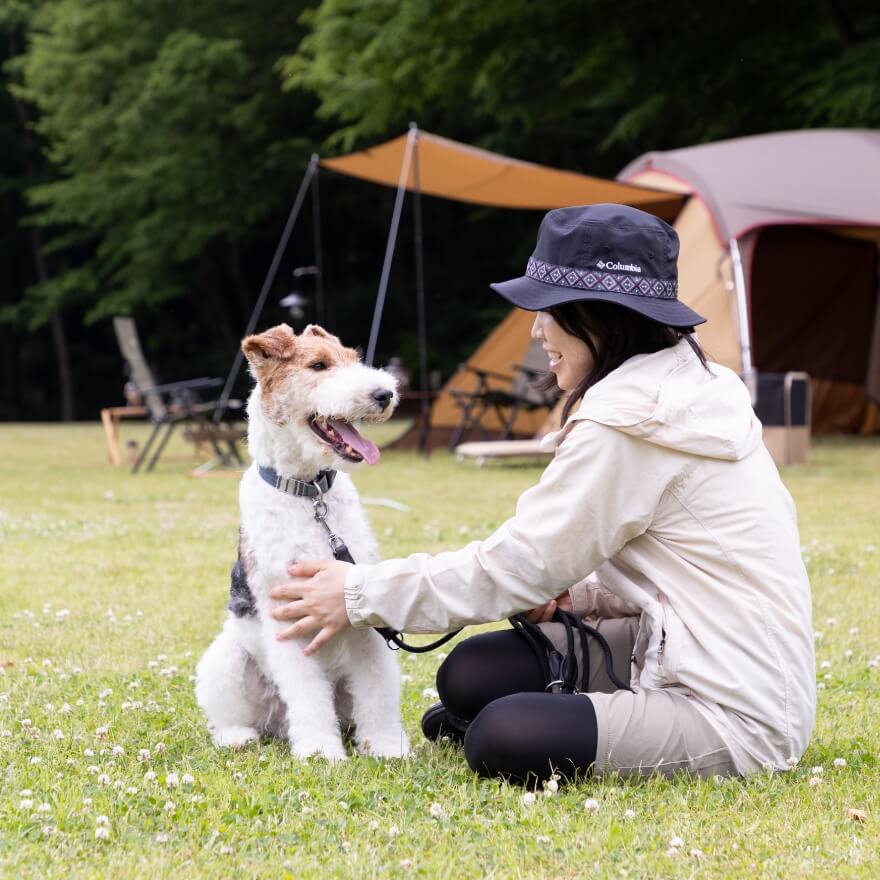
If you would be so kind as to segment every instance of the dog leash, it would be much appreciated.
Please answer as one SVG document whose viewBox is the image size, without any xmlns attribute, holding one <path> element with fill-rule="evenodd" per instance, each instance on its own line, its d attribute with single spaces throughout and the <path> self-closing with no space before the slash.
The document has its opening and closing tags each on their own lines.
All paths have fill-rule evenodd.
<svg viewBox="0 0 880 880">
<path fill-rule="evenodd" d="M 326 531 L 329 545 L 334 557 L 340 561 L 356 564 L 346 544 L 332 529 L 327 521 L 329 507 L 323 496 L 323 492 L 319 491 L 317 495 L 311 498 L 315 519 Z M 417 646 L 406 643 L 402 637 L 401 632 L 389 627 L 373 627 L 385 639 L 389 648 L 393 650 L 401 649 L 410 653 L 420 654 L 429 652 L 445 644 L 461 632 L 461 629 L 446 634 L 439 639 L 427 645 Z"/>
</svg>

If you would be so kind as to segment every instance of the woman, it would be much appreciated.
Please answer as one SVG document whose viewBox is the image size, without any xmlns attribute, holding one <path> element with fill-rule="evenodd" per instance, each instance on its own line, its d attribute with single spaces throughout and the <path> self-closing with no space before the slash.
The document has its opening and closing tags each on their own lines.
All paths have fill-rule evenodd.
<svg viewBox="0 0 880 880">
<path fill-rule="evenodd" d="M 614 689 L 597 654 L 589 666 L 598 671 L 580 686 L 585 694 L 545 694 L 541 667 L 528 642 L 511 630 L 467 638 L 452 651 L 437 674 L 442 706 L 429 710 L 422 724 L 427 735 L 461 738 L 470 766 L 481 774 L 521 779 L 588 773 L 743 774 L 767 767 L 783 769 L 805 751 L 814 722 L 815 690 L 810 591 L 800 552 L 794 507 L 761 440 L 761 430 L 742 382 L 728 369 L 707 362 L 691 332 L 703 319 L 677 300 L 677 235 L 666 223 L 634 209 L 611 204 L 556 210 L 546 215 L 524 277 L 492 286 L 515 305 L 537 312 L 531 336 L 542 343 L 560 390 L 570 392 L 562 430 L 546 440 L 557 448 L 538 485 L 521 495 L 514 515 L 490 537 L 453 553 L 420 554 L 361 567 L 338 562 L 303 562 L 290 570 L 296 579 L 272 594 L 292 602 L 275 610 L 277 619 L 298 621 L 280 637 L 318 633 L 306 650 L 312 652 L 346 626 L 387 625 L 408 632 L 442 632 L 466 625 L 499 620 L 530 609 L 534 621 L 548 621 L 557 604 L 591 620 L 610 644 L 617 674 L 631 681 L 632 690 Z M 542 623 L 548 636 L 562 646 L 561 624 Z"/>
</svg>

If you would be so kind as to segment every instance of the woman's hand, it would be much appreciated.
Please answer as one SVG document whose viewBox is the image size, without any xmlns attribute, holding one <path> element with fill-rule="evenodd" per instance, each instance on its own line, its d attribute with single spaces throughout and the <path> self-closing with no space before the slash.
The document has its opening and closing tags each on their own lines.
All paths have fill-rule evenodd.
<svg viewBox="0 0 880 880">
<path fill-rule="evenodd" d="M 550 621 L 557 608 L 570 613 L 572 612 L 573 608 L 570 595 L 567 590 L 555 599 L 540 607 L 532 610 L 526 614 L 526 620 L 531 623 L 536 624 Z"/>
<path fill-rule="evenodd" d="M 350 625 L 344 598 L 344 586 L 351 564 L 334 560 L 302 561 L 291 566 L 287 572 L 296 580 L 273 587 L 269 593 L 270 598 L 289 601 L 272 611 L 272 618 L 281 621 L 294 620 L 294 624 L 276 635 L 280 641 L 318 633 L 303 651 L 308 657 Z"/>
</svg>

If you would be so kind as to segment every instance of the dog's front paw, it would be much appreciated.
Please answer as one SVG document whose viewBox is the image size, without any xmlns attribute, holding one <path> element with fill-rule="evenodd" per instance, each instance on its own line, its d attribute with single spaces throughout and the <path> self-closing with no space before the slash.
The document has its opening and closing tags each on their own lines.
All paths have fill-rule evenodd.
<svg viewBox="0 0 880 880">
<path fill-rule="evenodd" d="M 255 728 L 243 726 L 235 726 L 233 727 L 221 728 L 213 731 L 213 736 L 216 746 L 235 749 L 241 748 L 251 742 L 259 740 L 259 733 Z"/>
<path fill-rule="evenodd" d="M 342 761 L 348 759 L 348 754 L 342 742 L 334 743 L 296 740 L 290 744 L 291 754 L 296 758 L 302 760 L 313 758 L 324 758 L 331 762 Z"/>
<path fill-rule="evenodd" d="M 359 753 L 366 756 L 381 758 L 404 758 L 411 755 L 410 743 L 405 732 L 401 728 L 399 731 L 380 734 L 372 737 L 365 737 L 358 745 Z"/>
</svg>

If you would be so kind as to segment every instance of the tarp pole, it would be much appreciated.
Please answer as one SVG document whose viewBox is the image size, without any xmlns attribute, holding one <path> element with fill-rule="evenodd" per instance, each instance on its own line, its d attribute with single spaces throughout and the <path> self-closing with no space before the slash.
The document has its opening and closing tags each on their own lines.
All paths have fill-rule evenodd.
<svg viewBox="0 0 880 880">
<path fill-rule="evenodd" d="M 413 150 L 419 129 L 411 124 L 405 148 L 386 248 L 365 360 L 368 367 L 373 365 L 378 334 L 381 322 L 400 221 Z"/>
<path fill-rule="evenodd" d="M 741 351 L 742 377 L 748 389 L 753 406 L 757 401 L 757 375 L 752 360 L 747 295 L 741 256 L 736 238 L 732 237 L 729 241 L 729 251 L 731 255 L 737 301 L 738 322 Z"/>
<path fill-rule="evenodd" d="M 328 329 L 325 299 L 323 252 L 322 243 L 321 218 L 319 184 L 319 176 L 317 166 L 312 178 L 313 239 L 314 263 L 317 270 L 315 277 L 316 314 L 318 324 Z"/>
<path fill-rule="evenodd" d="M 250 335 L 254 330 L 264 307 L 299 214 L 311 181 L 318 168 L 319 156 L 313 153 L 307 168 L 264 281 L 256 303 L 253 309 L 244 336 Z M 231 393 L 232 388 L 236 380 L 243 360 L 243 352 L 239 347 L 223 388 L 214 415 L 214 422 L 220 421 Z"/>
<path fill-rule="evenodd" d="M 419 169 L 419 157 L 418 138 L 413 148 L 413 203 L 414 225 L 415 275 L 417 299 L 417 327 L 419 351 L 419 372 L 420 408 L 422 428 L 418 445 L 423 453 L 427 450 L 427 441 L 430 428 L 429 422 L 430 402 L 428 396 L 429 391 L 427 357 L 426 297 L 425 293 L 421 199 Z"/>
</svg>

